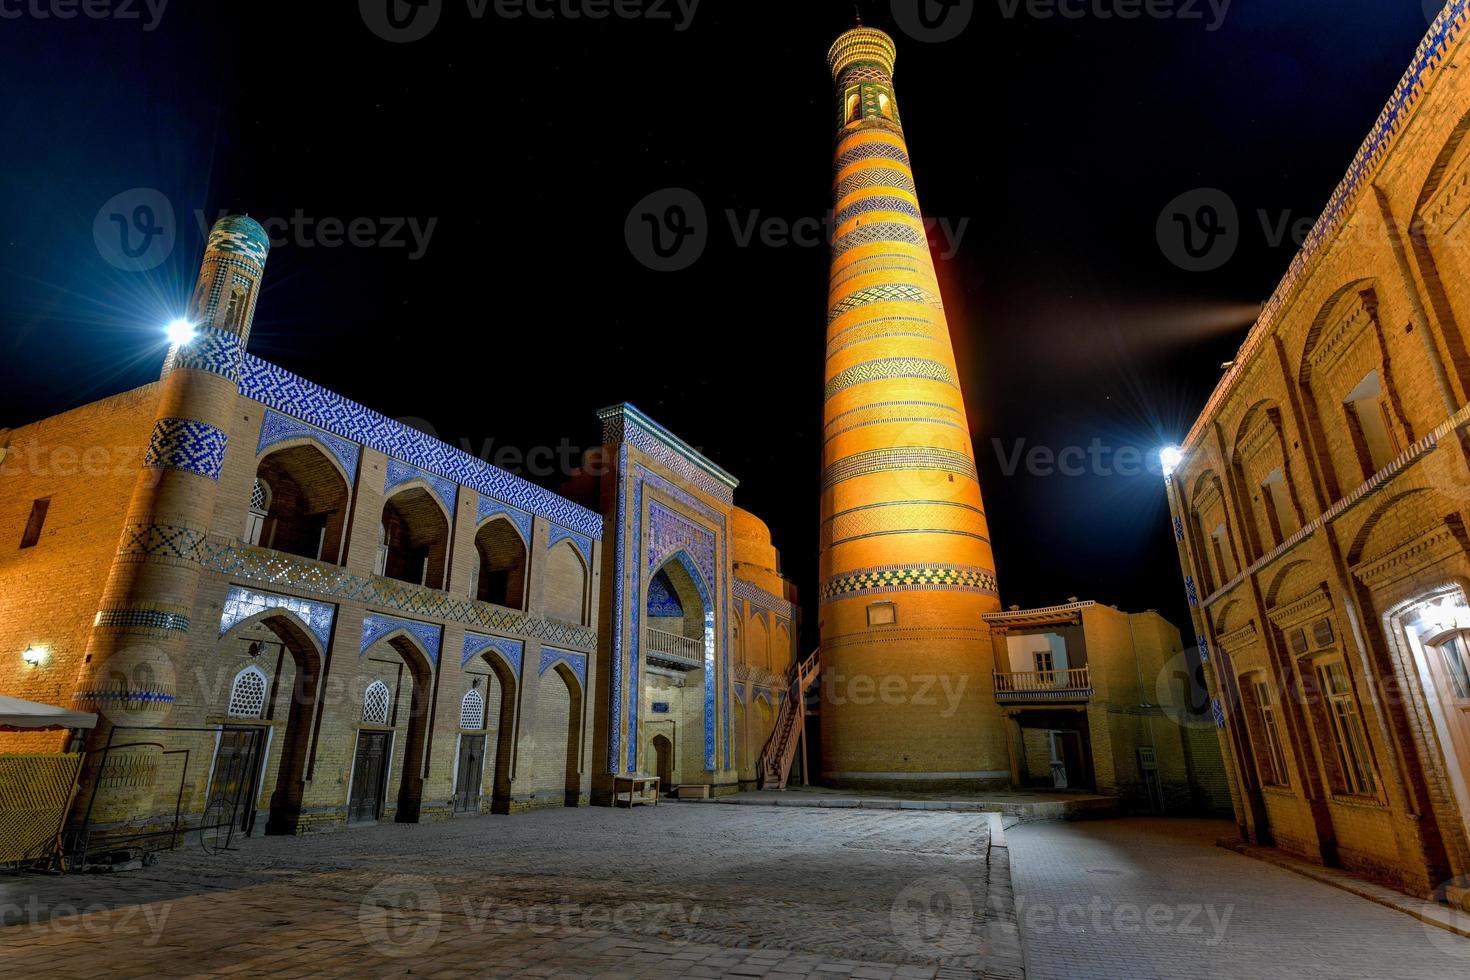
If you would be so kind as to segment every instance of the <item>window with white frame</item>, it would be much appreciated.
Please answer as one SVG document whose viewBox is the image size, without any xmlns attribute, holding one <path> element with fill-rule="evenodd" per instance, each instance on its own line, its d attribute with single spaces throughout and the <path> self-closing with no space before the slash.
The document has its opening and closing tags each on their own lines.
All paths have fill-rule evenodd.
<svg viewBox="0 0 1470 980">
<path fill-rule="evenodd" d="M 1457 699 L 1462 700 L 1470 699 L 1470 646 L 1467 646 L 1467 633 L 1459 632 L 1438 643 L 1435 648 L 1441 659 Z"/>
<path fill-rule="evenodd" d="M 268 688 L 268 679 L 263 671 L 257 666 L 251 665 L 236 675 L 232 685 L 227 711 L 228 717 L 244 719 L 259 719 L 263 716 Z"/>
<path fill-rule="evenodd" d="M 269 486 L 261 478 L 256 478 L 253 484 L 244 539 L 248 544 L 258 546 L 262 541 L 264 524 L 268 516 L 271 500 L 271 492 Z"/>
<path fill-rule="evenodd" d="M 1372 796 L 1377 790 L 1366 735 L 1345 663 L 1341 659 L 1317 664 L 1317 673 L 1323 702 L 1334 739 L 1341 776 L 1339 791 L 1356 796 Z"/>
<path fill-rule="evenodd" d="M 389 721 L 391 701 L 391 694 L 386 684 L 379 679 L 368 686 L 364 694 L 363 719 L 364 724 L 386 725 Z"/>
<path fill-rule="evenodd" d="M 473 688 L 464 695 L 461 706 L 460 727 L 468 731 L 476 731 L 484 728 L 485 706 L 484 697 L 478 689 Z"/>
</svg>

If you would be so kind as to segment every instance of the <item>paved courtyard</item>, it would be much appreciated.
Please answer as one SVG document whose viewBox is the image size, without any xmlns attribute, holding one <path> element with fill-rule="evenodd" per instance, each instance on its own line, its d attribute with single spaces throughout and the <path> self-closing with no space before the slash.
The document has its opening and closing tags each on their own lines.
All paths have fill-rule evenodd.
<svg viewBox="0 0 1470 980">
<path fill-rule="evenodd" d="M 183 975 L 658 976 L 1021 977 L 1014 925 L 988 905 L 1009 906 L 1004 849 L 990 850 L 989 822 L 984 814 L 667 805 L 655 808 L 558 810 L 512 818 L 490 817 L 419 826 L 387 825 L 301 839 L 264 838 L 245 841 L 237 851 L 209 857 L 194 840 L 153 867 L 112 875 L 0 878 L 0 961 L 10 976 Z"/>
<path fill-rule="evenodd" d="M 1211 846 L 1217 838 L 1234 835 L 1233 825 L 1211 821 L 1134 819 L 1075 823 L 1031 823 L 1007 830 L 1018 914 L 1030 980 L 1097 978 L 1454 978 L 1470 978 L 1470 940 L 1424 924 L 1412 917 L 1291 872 Z"/>
</svg>

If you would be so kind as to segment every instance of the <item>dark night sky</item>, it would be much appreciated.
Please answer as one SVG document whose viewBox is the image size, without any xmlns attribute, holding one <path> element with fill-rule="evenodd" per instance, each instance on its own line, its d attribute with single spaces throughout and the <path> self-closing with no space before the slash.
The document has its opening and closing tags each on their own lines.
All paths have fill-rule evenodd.
<svg viewBox="0 0 1470 980">
<path fill-rule="evenodd" d="M 472 19 L 464 0 L 447 0 L 438 29 L 419 43 L 389 44 L 370 33 L 353 2 L 238 5 L 172 0 L 154 31 L 135 20 L 0 19 L 0 325 L 0 425 L 14 425 L 155 379 L 162 355 L 157 326 L 182 311 L 202 245 L 195 212 L 331 219 L 437 219 L 426 252 L 293 241 L 272 251 L 251 350 L 391 415 L 419 419 L 472 450 L 596 443 L 595 408 L 629 399 L 743 479 L 736 501 L 769 520 L 791 575 L 809 600 L 815 589 L 826 248 L 739 246 L 728 220 L 816 218 L 829 209 L 833 105 L 824 57 L 833 36 L 852 23 L 851 2 L 703 0 L 687 30 L 656 20 Z M 1182 436 L 1296 249 L 1262 226 L 1313 218 L 1330 195 L 1428 27 L 1421 0 L 1235 0 L 1217 31 L 1208 2 L 1187 0 L 1205 19 L 1113 20 L 1004 16 L 1013 0 L 978 0 L 969 28 L 947 43 L 920 43 L 895 27 L 887 0 L 869 0 L 863 16 L 899 38 L 898 90 L 922 200 L 930 217 L 970 221 L 956 258 L 940 263 L 1007 604 L 1049 604 L 1074 594 L 1187 619 L 1159 476 L 1007 476 L 994 444 L 1149 450 Z M 624 242 L 624 221 L 639 198 L 669 186 L 693 189 L 711 214 L 710 247 L 691 270 L 658 274 L 637 263 Z M 1154 227 L 1169 200 L 1198 187 L 1221 188 L 1239 208 L 1239 252 L 1218 271 L 1186 273 L 1166 260 Z M 172 203 L 179 240 L 167 260 L 147 273 L 114 268 L 94 243 L 93 222 L 106 201 L 133 188 L 155 188 Z"/>
</svg>

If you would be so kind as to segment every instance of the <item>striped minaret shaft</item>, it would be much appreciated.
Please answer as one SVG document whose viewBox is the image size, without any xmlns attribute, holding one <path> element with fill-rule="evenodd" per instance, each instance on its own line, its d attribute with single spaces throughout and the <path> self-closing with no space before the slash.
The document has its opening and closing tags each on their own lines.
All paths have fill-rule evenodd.
<svg viewBox="0 0 1470 980">
<path fill-rule="evenodd" d="M 981 615 L 999 609 L 992 551 L 958 372 L 912 173 L 892 78 L 897 53 L 892 37 L 861 26 L 840 36 L 829 55 L 840 115 L 835 164 L 835 215 L 826 354 L 821 546 L 822 744 L 824 776 L 838 784 L 1003 783 L 1010 777 L 1002 717 L 993 697 L 991 643 Z"/>
</svg>

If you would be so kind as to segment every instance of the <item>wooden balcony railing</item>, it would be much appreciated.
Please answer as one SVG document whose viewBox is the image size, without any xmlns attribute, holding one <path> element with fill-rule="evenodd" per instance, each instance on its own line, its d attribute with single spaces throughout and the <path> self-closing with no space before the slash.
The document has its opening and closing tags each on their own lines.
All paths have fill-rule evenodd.
<svg viewBox="0 0 1470 980">
<path fill-rule="evenodd" d="M 701 668 L 704 663 L 704 644 L 702 640 L 687 637 L 652 628 L 646 628 L 644 632 L 645 656 L 679 667 Z"/>
<path fill-rule="evenodd" d="M 1003 673 L 997 671 L 994 675 L 996 696 L 998 700 L 1032 700 L 1084 699 L 1091 696 L 1093 692 L 1089 666 L 1079 668 L 1034 672 Z"/>
</svg>

